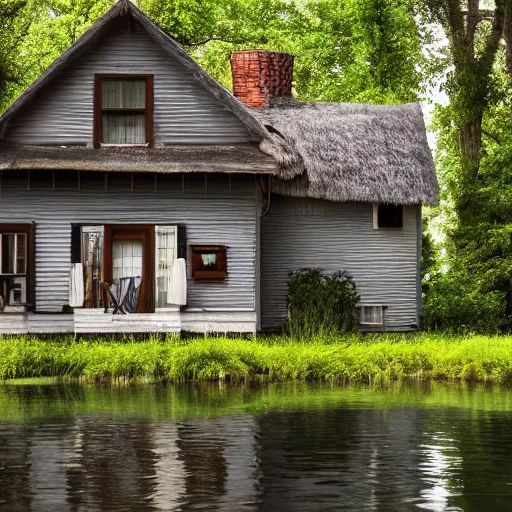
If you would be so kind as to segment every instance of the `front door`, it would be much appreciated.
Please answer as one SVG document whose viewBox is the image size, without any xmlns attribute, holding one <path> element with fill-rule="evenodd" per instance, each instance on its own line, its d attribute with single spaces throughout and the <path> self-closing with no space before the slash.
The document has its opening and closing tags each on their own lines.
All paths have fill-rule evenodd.
<svg viewBox="0 0 512 512">
<path fill-rule="evenodd" d="M 107 225 L 105 229 L 104 269 L 105 275 L 105 281 L 111 283 L 114 279 L 132 277 L 142 277 L 141 288 L 137 312 L 142 313 L 154 312 L 155 305 L 154 288 L 154 226 L 132 225 Z"/>
</svg>

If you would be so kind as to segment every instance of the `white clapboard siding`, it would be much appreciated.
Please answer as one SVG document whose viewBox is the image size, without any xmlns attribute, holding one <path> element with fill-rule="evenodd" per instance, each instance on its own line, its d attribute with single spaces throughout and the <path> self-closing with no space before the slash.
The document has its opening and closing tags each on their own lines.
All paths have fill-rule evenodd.
<svg viewBox="0 0 512 512">
<path fill-rule="evenodd" d="M 129 33 L 125 30 L 112 34 L 65 72 L 63 76 L 38 95 L 25 111 L 14 118 L 6 131 L 6 139 L 20 144 L 93 144 L 93 126 L 94 74 L 99 73 L 113 73 L 154 74 L 154 144 L 225 144 L 245 142 L 251 139 L 246 128 L 237 117 L 230 112 L 202 87 L 192 74 L 170 56 L 138 26 L 134 32 Z"/>
<path fill-rule="evenodd" d="M 28 314 L 12 313 L 2 312 L 0 315 L 0 334 L 24 334 L 28 332 Z"/>
<path fill-rule="evenodd" d="M 192 311 L 188 310 L 181 313 L 181 327 L 183 331 L 198 333 L 206 333 L 210 332 L 222 334 L 229 333 L 245 333 L 256 334 L 256 327 L 257 323 L 256 312 L 214 312 Z"/>
<path fill-rule="evenodd" d="M 40 334 L 49 333 L 53 334 L 60 333 L 72 333 L 74 329 L 74 318 L 73 314 L 36 314 L 31 313 L 27 314 L 28 328 L 28 333 Z"/>
<path fill-rule="evenodd" d="M 255 311 L 255 269 L 256 223 L 255 180 L 253 176 L 233 176 L 230 185 L 226 175 L 208 177 L 207 193 L 204 186 L 204 176 L 185 175 L 183 193 L 181 179 L 160 177 L 156 193 L 153 188 L 153 176 L 138 175 L 134 177 L 134 193 L 126 190 L 112 180 L 107 190 L 89 184 L 90 175 L 82 173 L 80 192 L 75 188 L 48 190 L 47 185 L 53 183 L 50 171 L 32 182 L 31 191 L 27 190 L 25 173 L 3 173 L 0 197 L 0 223 L 16 223 L 35 222 L 36 242 L 36 312 L 60 312 L 69 301 L 68 296 L 70 260 L 71 223 L 87 224 L 134 223 L 164 225 L 185 224 L 188 244 L 215 244 L 227 246 L 228 276 L 225 281 L 209 282 L 188 280 L 188 307 L 215 311 Z M 149 181 L 152 187 L 143 187 Z M 41 187 L 35 189 L 35 182 Z"/>
<path fill-rule="evenodd" d="M 370 203 L 331 203 L 317 200 L 297 199 L 273 196 L 270 213 L 262 219 L 262 266 L 261 285 L 263 329 L 279 329 L 286 319 L 286 294 L 288 274 L 291 270 L 310 267 L 332 270 L 347 270 L 355 280 L 363 304 L 388 305 L 385 312 L 386 328 L 390 330 L 409 330 L 418 323 L 418 223 L 419 207 L 404 207 L 404 227 L 400 229 L 373 229 L 373 209 Z"/>
</svg>

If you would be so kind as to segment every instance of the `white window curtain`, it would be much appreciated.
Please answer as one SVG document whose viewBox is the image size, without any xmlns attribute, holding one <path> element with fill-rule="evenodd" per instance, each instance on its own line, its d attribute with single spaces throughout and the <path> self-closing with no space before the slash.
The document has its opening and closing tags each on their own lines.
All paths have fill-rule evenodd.
<svg viewBox="0 0 512 512">
<path fill-rule="evenodd" d="M 131 109 L 145 109 L 146 81 L 142 79 L 110 79 L 104 78 L 102 84 L 102 103 L 103 113 L 102 117 L 103 143 L 110 144 L 132 144 L 145 143 L 146 139 L 145 126 L 145 113 L 130 112 Z"/>
</svg>

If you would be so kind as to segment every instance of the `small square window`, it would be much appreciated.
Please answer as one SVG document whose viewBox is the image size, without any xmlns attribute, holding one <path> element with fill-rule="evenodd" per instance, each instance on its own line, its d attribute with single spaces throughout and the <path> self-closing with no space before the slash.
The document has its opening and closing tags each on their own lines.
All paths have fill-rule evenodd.
<svg viewBox="0 0 512 512">
<path fill-rule="evenodd" d="M 381 204 L 374 204 L 373 217 L 373 225 L 374 229 L 385 228 L 403 228 L 403 205 Z"/>
<path fill-rule="evenodd" d="M 360 324 L 370 326 L 384 326 L 384 314 L 385 306 L 379 305 L 360 305 Z"/>
<path fill-rule="evenodd" d="M 139 145 L 146 146 L 151 144 L 152 136 L 153 110 L 153 75 L 95 75 L 95 106 L 94 143 L 95 147 L 114 145 L 118 146 L 127 145 Z"/>
<path fill-rule="evenodd" d="M 226 256 L 227 250 L 226 246 L 204 246 L 194 245 L 190 247 L 191 251 L 192 273 L 192 278 L 197 280 L 202 279 L 225 279 L 227 276 L 227 260 Z"/>
</svg>

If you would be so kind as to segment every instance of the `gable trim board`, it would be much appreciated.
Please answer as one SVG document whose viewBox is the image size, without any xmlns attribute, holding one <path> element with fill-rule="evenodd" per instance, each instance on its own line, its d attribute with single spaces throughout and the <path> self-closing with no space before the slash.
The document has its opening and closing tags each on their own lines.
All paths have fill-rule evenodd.
<svg viewBox="0 0 512 512">
<path fill-rule="evenodd" d="M 302 173 L 304 169 L 299 152 L 278 136 L 269 132 L 257 118 L 237 99 L 225 88 L 215 80 L 192 59 L 182 47 L 162 30 L 139 9 L 128 0 L 119 0 L 77 41 L 66 50 L 5 112 L 0 118 L 0 136 L 4 138 L 8 125 L 12 119 L 47 86 L 52 83 L 100 40 L 120 24 L 138 25 L 166 52 L 188 71 L 198 84 L 241 121 L 248 131 L 252 139 L 259 143 L 259 148 L 263 153 L 272 157 L 276 163 L 274 174 L 284 179 L 290 179 Z"/>
</svg>

